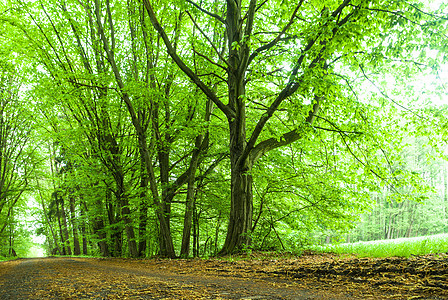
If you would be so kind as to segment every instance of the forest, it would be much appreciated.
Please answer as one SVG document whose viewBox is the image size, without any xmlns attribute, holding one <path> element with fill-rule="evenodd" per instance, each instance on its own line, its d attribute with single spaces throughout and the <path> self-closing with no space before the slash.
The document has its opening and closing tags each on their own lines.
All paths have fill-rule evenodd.
<svg viewBox="0 0 448 300">
<path fill-rule="evenodd" d="M 0 7 L 0 256 L 26 256 L 35 235 L 43 239 L 46 255 L 82 255 L 112 257 L 204 257 L 262 250 L 299 252 L 315 244 L 413 237 L 448 232 L 448 166 L 447 160 L 448 96 L 448 3 L 415 0 L 126 0 L 4 0 Z"/>
</svg>

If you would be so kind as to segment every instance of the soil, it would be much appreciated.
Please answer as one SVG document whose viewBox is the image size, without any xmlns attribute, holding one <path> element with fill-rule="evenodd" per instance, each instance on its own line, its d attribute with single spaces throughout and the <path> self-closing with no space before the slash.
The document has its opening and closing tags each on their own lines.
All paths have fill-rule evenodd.
<svg viewBox="0 0 448 300">
<path fill-rule="evenodd" d="M 205 299 L 448 299 L 448 254 L 443 254 L 404 258 L 359 258 L 351 256 L 340 256 L 328 254 L 307 254 L 299 257 L 264 253 L 256 253 L 251 255 L 213 259 L 198 259 L 182 260 L 148 259 L 86 258 L 73 257 L 22 259 L 0 263 L 0 299 Z"/>
</svg>

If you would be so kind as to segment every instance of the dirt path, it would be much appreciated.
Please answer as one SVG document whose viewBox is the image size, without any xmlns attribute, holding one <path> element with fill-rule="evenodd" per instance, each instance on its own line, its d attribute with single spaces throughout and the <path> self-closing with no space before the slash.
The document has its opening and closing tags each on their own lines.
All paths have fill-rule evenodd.
<svg viewBox="0 0 448 300">
<path fill-rule="evenodd" d="M 121 259 L 79 258 L 60 258 L 26 259 L 0 263 L 0 299 L 204 299 L 448 299 L 448 255 L 442 255 L 413 258 L 360 259 L 352 257 L 343 258 L 330 255 L 307 255 L 299 258 L 267 257 L 232 258 L 225 260 L 212 259 L 208 260 L 163 260 L 159 259 L 143 260 Z"/>
<path fill-rule="evenodd" d="M 281 281 L 251 280 L 247 278 L 238 278 L 230 276 L 201 275 L 189 274 L 188 271 L 177 273 L 167 270 L 161 265 L 155 265 L 155 268 L 139 267 L 124 260 L 105 260 L 78 258 L 47 258 L 43 259 L 26 259 L 0 264 L 0 268 L 9 268 L 0 279 L 0 299 L 163 299 L 314 299 L 311 293 L 304 291 L 293 284 Z"/>
</svg>

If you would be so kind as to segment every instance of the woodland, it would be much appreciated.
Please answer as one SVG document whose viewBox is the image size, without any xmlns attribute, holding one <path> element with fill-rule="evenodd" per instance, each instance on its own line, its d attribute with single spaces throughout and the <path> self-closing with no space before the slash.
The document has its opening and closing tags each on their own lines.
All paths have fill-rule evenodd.
<svg viewBox="0 0 448 300">
<path fill-rule="evenodd" d="M 448 57 L 448 4 L 413 0 L 126 0 L 3 0 L 0 9 L 0 256 L 24 255 L 33 235 L 43 237 L 47 254 L 116 257 L 190 257 L 222 255 L 259 250 L 299 252 L 310 245 L 328 242 L 386 239 L 448 232 L 448 165 L 446 161 L 448 98 L 446 69 Z"/>
</svg>

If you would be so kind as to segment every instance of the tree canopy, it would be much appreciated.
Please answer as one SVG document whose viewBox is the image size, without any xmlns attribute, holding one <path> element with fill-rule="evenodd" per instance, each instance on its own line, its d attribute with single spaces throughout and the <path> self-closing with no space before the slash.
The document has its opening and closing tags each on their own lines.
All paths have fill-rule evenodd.
<svg viewBox="0 0 448 300">
<path fill-rule="evenodd" d="M 40 232 L 46 236 L 49 249 L 58 254 L 88 254 L 140 257 L 155 254 L 169 257 L 233 253 L 249 249 L 293 248 L 312 242 L 315 231 L 346 230 L 377 201 L 375 196 L 387 191 L 387 201 L 424 200 L 429 198 L 430 186 L 423 173 L 405 164 L 408 139 L 421 137 L 423 142 L 439 141 L 444 132 L 430 120 L 445 120 L 446 110 L 427 101 L 447 94 L 441 74 L 447 59 L 447 13 L 445 5 L 433 11 L 420 1 L 309 0 L 143 1 L 20 1 L 12 0 L 2 5 L 0 37 L 8 49 L 2 56 L 1 102 L 2 150 L 5 164 L 0 197 L 0 225 L 8 226 L 8 209 L 14 207 L 30 183 L 36 187 L 35 201 L 39 203 Z M 412 83 L 425 76 L 433 79 L 434 85 L 422 88 Z M 31 155 L 36 147 L 39 157 L 46 157 L 45 164 Z"/>
</svg>

